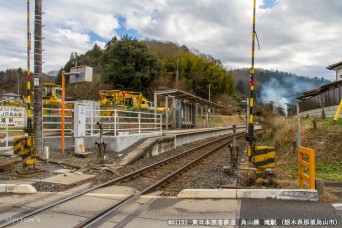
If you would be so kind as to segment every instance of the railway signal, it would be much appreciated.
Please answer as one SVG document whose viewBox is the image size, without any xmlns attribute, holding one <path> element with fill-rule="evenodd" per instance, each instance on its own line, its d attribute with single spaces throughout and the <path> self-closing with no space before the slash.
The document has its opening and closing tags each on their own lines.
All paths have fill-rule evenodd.
<svg viewBox="0 0 342 228">
<path fill-rule="evenodd" d="M 35 173 L 35 168 L 36 160 L 34 150 L 34 140 L 32 122 L 32 115 L 31 100 L 32 102 L 31 95 L 31 82 L 30 59 L 31 41 L 30 24 L 30 2 L 31 1 L 27 0 L 27 68 L 27 114 L 26 127 L 23 131 L 28 135 L 21 137 L 17 137 L 13 139 L 13 153 L 19 155 L 22 159 L 22 163 L 23 171 L 19 174 L 30 174 Z"/>
<path fill-rule="evenodd" d="M 262 185 L 262 178 L 264 175 L 266 168 L 275 168 L 275 147 L 259 146 L 255 146 L 255 142 L 256 140 L 254 134 L 253 112 L 254 100 L 254 75 L 255 71 L 254 66 L 255 39 L 257 37 L 255 28 L 256 22 L 256 0 L 254 0 L 253 11 L 253 20 L 252 43 L 252 56 L 250 74 L 249 104 L 249 111 L 247 132 L 246 139 L 248 142 L 248 146 L 247 150 L 249 159 L 249 162 L 253 162 L 256 169 L 256 179 L 255 183 L 258 185 Z"/>
</svg>

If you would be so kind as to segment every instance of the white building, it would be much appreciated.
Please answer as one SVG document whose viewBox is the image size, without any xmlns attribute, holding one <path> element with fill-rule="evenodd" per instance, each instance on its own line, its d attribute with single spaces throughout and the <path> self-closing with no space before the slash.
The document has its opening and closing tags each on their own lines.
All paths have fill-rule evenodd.
<svg viewBox="0 0 342 228">
<path fill-rule="evenodd" d="M 335 70 L 336 72 L 336 81 L 341 81 L 342 79 L 342 61 L 337 63 L 336 63 L 328 66 L 327 69 L 331 70 Z"/>
</svg>

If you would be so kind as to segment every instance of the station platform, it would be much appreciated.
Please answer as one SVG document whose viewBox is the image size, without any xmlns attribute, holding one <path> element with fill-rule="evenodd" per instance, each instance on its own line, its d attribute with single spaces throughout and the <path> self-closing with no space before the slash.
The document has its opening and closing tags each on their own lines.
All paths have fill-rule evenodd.
<svg viewBox="0 0 342 228">
<path fill-rule="evenodd" d="M 175 138 L 174 143 L 174 147 L 177 147 L 182 145 L 185 144 L 210 138 L 233 133 L 232 126 L 228 126 L 230 127 L 218 127 L 206 128 L 186 129 L 164 130 L 163 133 L 164 136 L 174 136 Z M 241 125 L 243 126 L 237 126 L 237 133 L 245 131 L 246 128 L 245 125 Z M 259 130 L 259 127 L 255 128 Z"/>
<path fill-rule="evenodd" d="M 131 134 L 129 133 L 117 136 L 109 135 L 103 135 L 102 140 L 107 143 L 107 152 L 112 153 L 119 153 L 125 150 L 135 144 L 139 142 L 150 138 L 163 137 L 167 137 L 167 141 L 172 136 L 174 140 L 172 148 L 175 148 L 181 145 L 188 143 L 222 135 L 232 133 L 232 126 L 228 127 L 197 128 L 191 129 L 173 129 L 158 131 L 146 131 L 139 134 Z M 61 151 L 61 140 L 60 136 L 55 138 L 50 138 L 47 140 L 43 140 L 44 146 L 48 146 L 50 149 L 50 151 Z M 91 150 L 96 150 L 98 146 L 94 143 L 100 140 L 99 135 L 94 135 L 92 136 L 84 136 L 84 148 Z M 70 149 L 74 147 L 74 140 L 71 136 L 65 139 L 65 148 Z M 237 132 L 243 131 L 245 130 L 245 126 L 237 126 Z M 256 125 L 255 129 L 259 129 L 261 127 Z"/>
<path fill-rule="evenodd" d="M 216 131 L 228 129 L 232 129 L 232 126 L 227 126 L 229 127 L 217 127 L 199 128 L 181 129 L 163 129 L 162 133 L 165 135 L 176 134 L 174 135 L 186 134 L 190 134 L 198 132 L 205 132 Z M 246 129 L 246 126 L 244 125 L 237 125 L 237 129 Z"/>
</svg>

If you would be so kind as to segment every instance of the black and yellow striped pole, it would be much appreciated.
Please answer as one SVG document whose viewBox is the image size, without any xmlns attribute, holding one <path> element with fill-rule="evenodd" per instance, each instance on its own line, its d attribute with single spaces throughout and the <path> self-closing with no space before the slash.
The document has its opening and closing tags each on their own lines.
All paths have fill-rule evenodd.
<svg viewBox="0 0 342 228">
<path fill-rule="evenodd" d="M 18 155 L 22 158 L 23 172 L 17 172 L 21 175 L 27 176 L 28 175 L 34 175 L 38 169 L 36 169 L 35 164 L 36 164 L 36 160 L 34 152 L 34 138 L 32 124 L 32 117 L 31 100 L 32 102 L 31 95 L 31 82 L 30 59 L 31 41 L 30 24 L 30 2 L 31 1 L 27 0 L 27 117 L 26 128 L 23 130 L 29 135 L 25 136 L 15 137 L 13 140 L 13 150 L 14 154 Z"/>
<path fill-rule="evenodd" d="M 29 136 L 33 135 L 32 134 L 32 122 L 31 115 L 32 117 L 31 102 L 31 87 L 30 62 L 30 56 L 31 42 L 30 23 L 30 0 L 27 0 L 27 121 L 26 130 Z"/>
<path fill-rule="evenodd" d="M 252 42 L 252 57 L 250 73 L 250 80 L 249 101 L 249 119 L 247 136 L 246 138 L 248 142 L 248 156 L 250 161 L 252 160 L 251 159 L 254 154 L 255 147 L 254 142 L 255 141 L 254 134 L 253 114 L 254 96 L 254 60 L 255 42 L 256 30 L 255 32 L 256 12 L 256 0 L 254 0 L 253 15 L 253 21 Z"/>
<path fill-rule="evenodd" d="M 255 38 L 257 38 L 255 27 L 256 21 L 256 0 L 254 0 L 253 15 L 253 20 L 252 43 L 252 59 L 250 73 L 250 79 L 249 102 L 249 119 L 247 136 L 246 138 L 248 142 L 248 153 L 249 161 L 251 162 L 253 157 L 253 162 L 256 169 L 256 178 L 255 182 L 258 187 L 262 185 L 263 178 L 265 174 L 265 170 L 268 168 L 275 168 L 275 148 L 266 146 L 255 146 L 254 128 L 253 119 L 254 94 L 254 65 L 255 43 Z"/>
</svg>

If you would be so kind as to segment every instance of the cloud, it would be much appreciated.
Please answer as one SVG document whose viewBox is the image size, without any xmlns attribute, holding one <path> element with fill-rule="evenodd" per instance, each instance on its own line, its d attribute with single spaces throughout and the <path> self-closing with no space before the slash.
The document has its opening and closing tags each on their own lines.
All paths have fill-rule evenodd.
<svg viewBox="0 0 342 228">
<path fill-rule="evenodd" d="M 163 0 L 104 0 L 100 1 L 90 0 L 61 0 L 57 1 L 43 1 L 43 22 L 45 26 L 43 30 L 43 47 L 46 51 L 43 55 L 44 62 L 43 71 L 61 68 L 69 58 L 71 52 L 84 53 L 93 46 L 95 40 L 105 44 L 113 36 L 123 31 L 132 31 L 140 37 L 159 40 L 172 41 L 210 55 L 221 60 L 225 66 L 233 68 L 250 67 L 251 55 L 252 12 L 253 8 L 252 1 L 198 0 L 175 0 L 171 1 Z M 339 39 L 342 31 L 340 12 L 342 8 L 342 1 L 328 0 L 257 0 L 256 30 L 260 41 L 261 50 L 255 52 L 255 67 L 288 71 L 301 75 L 334 78 L 335 73 L 324 68 L 330 64 L 341 61 L 342 44 Z M 0 69 L 4 69 L 19 66 L 25 68 L 26 38 L 26 5 L 24 1 L 14 0 L 4 2 L 0 7 L 1 19 L 0 33 L 6 35 L 0 37 Z M 31 11 L 33 15 L 33 2 Z"/>
<path fill-rule="evenodd" d="M 49 30 L 45 31 L 44 36 L 49 37 L 49 39 L 43 40 L 43 46 L 45 50 L 43 53 L 44 69 L 59 69 L 64 66 L 65 62 L 69 60 L 71 52 L 82 53 L 92 48 L 89 35 L 76 32 L 74 32 L 70 29 L 65 29 L 59 28 L 55 30 Z"/>
</svg>

